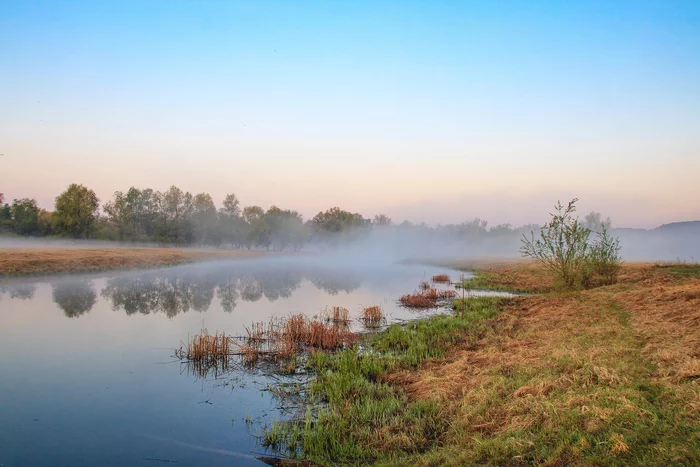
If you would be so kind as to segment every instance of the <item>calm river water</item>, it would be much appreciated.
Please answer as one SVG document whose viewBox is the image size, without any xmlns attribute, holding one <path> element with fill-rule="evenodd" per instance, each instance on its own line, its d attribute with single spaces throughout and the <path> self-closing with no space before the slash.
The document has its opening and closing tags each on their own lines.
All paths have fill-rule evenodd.
<svg viewBox="0 0 700 467">
<path fill-rule="evenodd" d="M 178 464 L 183 465 L 264 465 L 254 457 L 267 454 L 255 438 L 280 415 L 275 398 L 265 388 L 271 379 L 260 372 L 239 371 L 223 375 L 199 377 L 173 356 L 176 347 L 203 328 L 243 335 L 243 325 L 296 313 L 316 315 L 328 306 L 345 306 L 357 317 L 362 306 L 381 305 L 392 321 L 420 316 L 396 305 L 398 296 L 414 291 L 422 280 L 446 271 L 456 281 L 459 272 L 416 265 L 402 265 L 345 267 L 324 259 L 291 257 L 205 263 L 155 270 L 75 276 L 4 280 L 0 284 L 0 466 L 89 466 Z"/>
</svg>

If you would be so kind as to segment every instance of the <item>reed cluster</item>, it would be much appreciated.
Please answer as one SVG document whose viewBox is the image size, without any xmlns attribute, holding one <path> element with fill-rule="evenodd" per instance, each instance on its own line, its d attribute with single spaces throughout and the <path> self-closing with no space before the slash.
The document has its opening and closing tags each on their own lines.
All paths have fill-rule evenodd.
<svg viewBox="0 0 700 467">
<path fill-rule="evenodd" d="M 317 319 L 309 319 L 305 314 L 296 314 L 280 320 L 272 320 L 267 323 L 255 323 L 250 327 L 246 327 L 247 335 L 241 338 L 242 342 L 236 342 L 245 364 L 250 366 L 256 364 L 261 358 L 277 362 L 284 360 L 292 359 L 296 354 L 313 349 L 318 349 L 330 351 L 339 349 L 351 344 L 357 340 L 358 336 L 349 330 L 348 310 L 341 307 L 334 307 L 328 314 Z"/>
<path fill-rule="evenodd" d="M 419 285 L 420 290 L 411 294 L 403 295 L 399 300 L 400 304 L 405 307 L 423 309 L 437 307 L 440 301 L 445 301 L 453 299 L 457 296 L 456 291 L 452 290 L 439 290 L 435 288 L 424 288 L 424 282 Z"/>
<path fill-rule="evenodd" d="M 432 281 L 438 283 L 447 283 L 451 282 L 450 277 L 446 274 L 438 274 L 440 275 L 436 275 L 432 276 Z"/>
<path fill-rule="evenodd" d="M 362 315 L 360 319 L 364 324 L 367 327 L 375 328 L 380 326 L 385 320 L 385 316 L 383 310 L 380 306 L 375 305 L 363 308 Z"/>
</svg>

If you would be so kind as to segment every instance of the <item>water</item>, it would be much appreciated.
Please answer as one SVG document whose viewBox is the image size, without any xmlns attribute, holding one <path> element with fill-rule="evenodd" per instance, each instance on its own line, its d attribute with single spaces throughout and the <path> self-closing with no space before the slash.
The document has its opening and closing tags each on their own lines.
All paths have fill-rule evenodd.
<svg viewBox="0 0 700 467">
<path fill-rule="evenodd" d="M 362 306 L 381 305 L 392 321 L 421 316 L 397 306 L 395 300 L 434 274 L 448 272 L 456 281 L 459 272 L 414 265 L 347 267 L 321 259 L 279 258 L 208 263 L 136 272 L 0 281 L 0 454 L 0 466 L 33 466 L 155 465 L 176 462 L 180 465 L 264 465 L 254 457 L 267 454 L 257 441 L 263 427 L 282 416 L 270 391 L 260 391 L 271 381 L 262 373 L 239 371 L 225 375 L 198 377 L 172 355 L 177 347 L 204 327 L 233 334 L 244 334 L 244 324 L 299 313 L 315 316 L 328 306 L 345 306 L 357 317 Z"/>
</svg>

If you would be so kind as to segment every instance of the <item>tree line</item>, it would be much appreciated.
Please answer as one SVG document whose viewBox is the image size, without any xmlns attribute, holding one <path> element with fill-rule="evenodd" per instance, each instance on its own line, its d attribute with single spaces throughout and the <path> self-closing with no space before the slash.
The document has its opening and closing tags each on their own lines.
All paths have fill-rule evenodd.
<svg viewBox="0 0 700 467">
<path fill-rule="evenodd" d="M 9 204 L 0 192 L 0 229 L 24 236 L 45 236 L 124 241 L 128 242 L 191 245 L 243 249 L 261 248 L 277 250 L 292 249 L 299 252 L 308 242 L 325 243 L 336 243 L 360 238 L 372 229 L 394 230 L 417 235 L 439 235 L 451 238 L 480 238 L 510 236 L 539 229 L 539 226 L 529 225 L 518 228 L 506 223 L 490 227 L 487 222 L 478 218 L 459 224 L 439 225 L 435 227 L 405 221 L 396 225 L 387 215 L 380 214 L 370 218 L 334 207 L 319 213 L 306 222 L 297 211 L 272 206 L 266 210 L 259 206 L 242 206 L 235 194 L 227 194 L 218 209 L 208 193 L 191 194 L 173 185 L 164 191 L 131 187 L 125 192 L 117 191 L 110 200 L 102 204 L 93 190 L 78 184 L 72 184 L 56 198 L 53 212 L 39 208 L 35 199 L 15 199 Z M 600 213 L 592 213 L 585 217 L 590 224 L 601 225 Z"/>
</svg>

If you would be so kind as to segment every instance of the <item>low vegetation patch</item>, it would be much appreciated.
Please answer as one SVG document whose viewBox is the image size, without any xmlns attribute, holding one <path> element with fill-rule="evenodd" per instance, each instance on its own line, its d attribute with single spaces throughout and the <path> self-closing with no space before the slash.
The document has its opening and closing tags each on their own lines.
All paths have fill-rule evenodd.
<svg viewBox="0 0 700 467">
<path fill-rule="evenodd" d="M 446 274 L 438 274 L 440 275 L 436 275 L 432 276 L 432 281 L 438 283 L 449 283 L 450 281 L 450 277 Z"/>
<path fill-rule="evenodd" d="M 385 320 L 385 316 L 382 307 L 376 305 L 363 308 L 362 315 L 360 319 L 366 327 L 371 328 L 375 328 L 380 327 Z"/>
<path fill-rule="evenodd" d="M 450 290 L 452 289 L 440 290 L 431 287 L 425 288 L 423 286 L 424 282 L 418 287 L 422 289 L 411 294 L 407 294 L 400 297 L 399 302 L 403 307 L 420 309 L 435 308 L 439 306 L 441 302 L 447 301 L 457 296 L 456 290 Z"/>
</svg>

